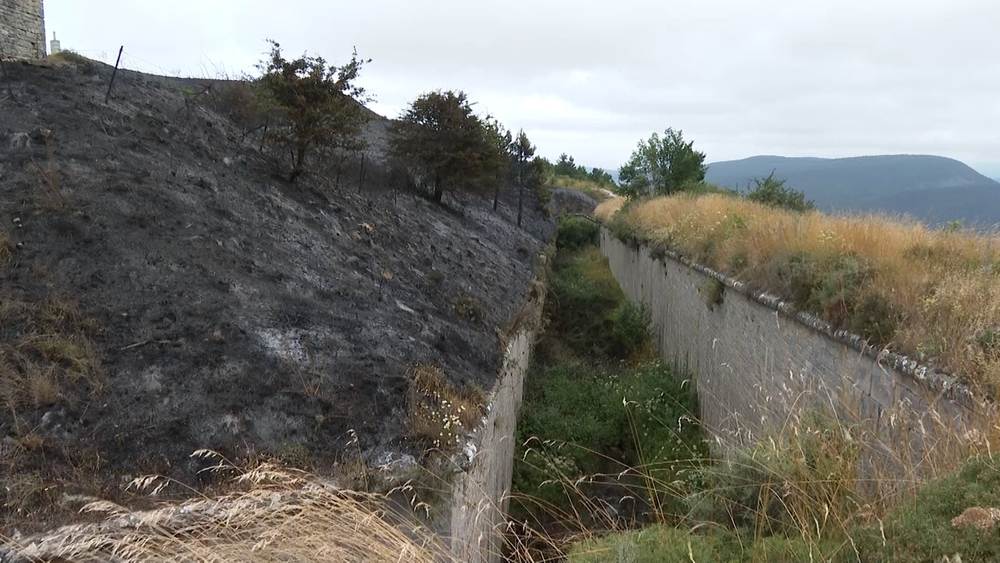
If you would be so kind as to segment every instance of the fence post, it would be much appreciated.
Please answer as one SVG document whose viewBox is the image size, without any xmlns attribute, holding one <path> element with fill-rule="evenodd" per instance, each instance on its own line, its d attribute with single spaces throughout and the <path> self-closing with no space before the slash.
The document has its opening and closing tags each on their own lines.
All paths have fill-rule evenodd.
<svg viewBox="0 0 1000 563">
<path fill-rule="evenodd" d="M 359 182 L 358 193 L 361 194 L 364 180 L 365 176 L 365 161 L 366 153 L 362 153 L 361 162 Z"/>
<path fill-rule="evenodd" d="M 121 46 L 116 62 L 116 64 L 109 85 L 108 91 L 106 95 L 105 104 L 109 101 L 110 96 L 115 79 L 119 66 L 123 51 L 123 46 Z"/>
</svg>

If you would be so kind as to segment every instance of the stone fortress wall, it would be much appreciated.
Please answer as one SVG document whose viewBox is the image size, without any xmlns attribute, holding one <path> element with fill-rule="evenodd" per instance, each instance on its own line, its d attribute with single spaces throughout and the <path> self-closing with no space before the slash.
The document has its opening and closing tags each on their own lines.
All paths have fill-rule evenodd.
<svg viewBox="0 0 1000 563">
<path fill-rule="evenodd" d="M 718 454 L 776 434 L 806 410 L 821 408 L 850 423 L 859 422 L 882 443 L 910 447 L 909 462 L 916 465 L 929 450 L 939 449 L 953 437 L 985 429 L 996 408 L 976 398 L 967 387 L 910 359 L 868 346 L 859 336 L 832 328 L 820 318 L 800 311 L 770 294 L 750 292 L 742 283 L 670 252 L 655 252 L 623 242 L 603 228 L 601 245 L 614 275 L 631 301 L 645 303 L 651 311 L 654 336 L 663 360 L 683 363 L 696 380 L 702 423 L 713 436 Z"/>
<path fill-rule="evenodd" d="M 20 58 L 37 59 L 46 57 L 43 0 L 0 0 L 0 55 L 4 58 Z"/>
</svg>

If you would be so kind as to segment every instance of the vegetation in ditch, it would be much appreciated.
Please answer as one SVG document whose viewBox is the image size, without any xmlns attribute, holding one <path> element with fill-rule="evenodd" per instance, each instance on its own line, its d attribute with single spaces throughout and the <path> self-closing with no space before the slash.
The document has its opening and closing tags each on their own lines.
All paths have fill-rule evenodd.
<svg viewBox="0 0 1000 563">
<path fill-rule="evenodd" d="M 514 479 L 513 517 L 556 533 L 570 530 L 575 526 L 599 526 L 607 512 L 599 507 L 609 505 L 622 521 L 672 518 L 679 513 L 682 491 L 705 450 L 697 420 L 697 399 L 691 382 L 684 379 L 682 371 L 657 361 L 649 337 L 649 312 L 626 301 L 597 246 L 598 226 L 586 219 L 565 217 L 560 220 L 555 263 L 546 308 L 548 328 L 536 349 L 536 360 L 528 374 L 525 386 L 525 401 L 518 427 L 519 449 Z"/>
<path fill-rule="evenodd" d="M 515 474 L 514 517 L 535 527 L 534 538 L 573 562 L 714 561 L 911 561 L 993 560 L 1000 554 L 998 540 L 1000 464 L 989 457 L 991 436 L 960 434 L 944 417 L 922 418 L 904 409 L 888 414 L 900 428 L 917 428 L 927 452 L 915 460 L 911 434 L 901 433 L 895 442 L 885 442 L 853 413 L 840 407 L 819 411 L 803 406 L 789 416 L 786 427 L 719 460 L 707 457 L 697 422 L 694 389 L 677 373 L 684 373 L 649 359 L 648 340 L 644 351 L 613 355 L 593 343 L 613 341 L 612 312 L 623 302 L 619 290 L 592 244 L 597 234 L 581 219 L 563 219 L 548 311 L 549 331 L 538 347 L 538 362 L 529 374 L 519 435 L 522 443 Z M 851 286 L 870 278 L 869 266 L 852 257 L 800 258 L 789 272 L 789 284 L 800 284 L 803 302 L 844 307 L 851 302 L 856 323 L 859 310 L 874 319 L 872 331 L 880 329 L 882 298 L 852 295 Z M 537 554 L 516 560 L 540 560 Z M 576 543 L 559 541 L 570 534 Z M 634 498 L 636 507 L 620 501 Z"/>
<path fill-rule="evenodd" d="M 574 545 L 567 558 L 570 563 L 610 562 L 771 561 L 789 562 L 808 561 L 917 563 L 935 561 L 994 561 L 1000 558 L 1000 537 L 996 528 L 1000 515 L 1000 461 L 983 456 L 970 459 L 958 472 L 928 482 L 880 517 L 872 517 L 872 505 L 859 504 L 853 507 L 814 504 L 824 512 L 812 515 L 813 522 L 803 522 L 784 531 L 706 524 L 694 518 L 688 526 L 655 525 L 642 529 L 589 538 Z M 793 485 L 782 494 L 766 497 L 758 490 L 745 497 L 755 504 L 767 497 L 769 507 L 751 514 L 751 521 L 767 521 L 765 511 L 783 512 L 786 500 L 802 499 Z M 823 487 L 839 481 L 842 474 L 834 472 L 826 480 L 806 481 L 810 486 Z M 780 481 L 750 477 L 751 465 L 745 468 L 746 482 L 779 485 Z M 853 513 L 856 520 L 842 522 L 837 531 L 830 529 L 829 522 Z M 728 489 L 727 497 L 737 497 L 739 492 L 750 492 L 746 486 Z"/>
<path fill-rule="evenodd" d="M 746 282 L 750 287 L 775 293 L 824 318 L 836 328 L 850 329 L 880 348 L 928 361 L 993 394 L 1000 385 L 1000 349 L 988 344 L 1000 317 L 1000 245 L 995 234 L 981 234 L 954 228 L 934 230 L 918 223 L 878 216 L 828 216 L 811 210 L 795 210 L 725 194 L 681 195 L 629 201 L 611 199 L 599 206 L 597 214 L 619 238 L 631 244 L 643 244 L 655 251 L 669 249 Z"/>
</svg>

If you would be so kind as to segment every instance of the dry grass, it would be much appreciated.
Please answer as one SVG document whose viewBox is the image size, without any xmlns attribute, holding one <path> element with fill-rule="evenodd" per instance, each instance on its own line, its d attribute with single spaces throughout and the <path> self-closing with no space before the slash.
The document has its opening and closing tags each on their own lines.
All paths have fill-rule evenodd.
<svg viewBox="0 0 1000 563">
<path fill-rule="evenodd" d="M 63 50 L 56 54 L 49 55 L 47 60 L 60 64 L 64 64 L 88 67 L 98 64 L 98 62 L 71 50 Z"/>
<path fill-rule="evenodd" d="M 16 245 L 10 235 L 6 233 L 0 232 L 0 273 L 4 269 L 11 263 Z"/>
<path fill-rule="evenodd" d="M 621 472 L 570 479 L 556 467 L 550 468 L 550 486 L 559 486 L 566 497 L 578 500 L 570 511 L 548 503 L 540 508 L 556 516 L 557 525 L 520 522 L 514 560 L 529 562 L 575 554 L 569 561 L 629 561 L 688 560 L 662 558 L 674 548 L 659 546 L 637 558 L 616 558 L 615 552 L 591 551 L 608 532 L 624 533 L 610 543 L 627 540 L 634 523 L 623 521 L 617 507 L 589 496 L 590 484 L 613 481 L 624 496 L 646 502 L 651 521 L 679 531 L 682 540 L 714 548 L 712 560 L 756 560 L 753 555 L 777 538 L 804 552 L 824 555 L 816 560 L 871 560 L 855 540 L 861 535 L 877 537 L 882 525 L 896 507 L 912 504 L 919 489 L 931 480 L 952 475 L 970 458 L 988 458 L 1000 442 L 999 427 L 989 428 L 989 434 L 957 430 L 951 418 L 933 408 L 922 414 L 902 404 L 886 414 L 889 427 L 875 431 L 852 406 L 833 403 L 829 397 L 807 397 L 802 394 L 789 398 L 796 406 L 786 408 L 780 399 L 760 403 L 781 411 L 785 423 L 762 439 L 715 458 L 686 460 L 692 467 L 670 481 L 657 480 L 657 466 L 621 467 Z M 659 511 L 649 499 L 681 497 L 684 501 L 680 512 Z M 531 498 L 518 500 L 526 504 L 542 502 Z M 709 435 L 720 430 L 708 428 Z"/>
<path fill-rule="evenodd" d="M 29 301 L 6 294 L 0 297 L 0 423 L 9 433 L 0 446 L 0 523 L 8 519 L 29 524 L 39 518 L 49 517 L 58 510 L 57 499 L 63 483 L 87 484 L 99 482 L 99 458 L 95 463 L 86 447 L 62 446 L 45 440 L 36 428 L 42 410 L 77 405 L 90 400 L 103 390 L 105 377 L 100 356 L 89 336 L 98 330 L 95 323 L 81 314 L 71 302 L 62 298 L 52 298 L 39 302 Z"/>
<path fill-rule="evenodd" d="M 601 202 L 614 197 L 607 187 L 591 180 L 573 178 L 565 176 L 556 176 L 551 179 L 551 185 L 583 192 L 599 202 Z"/>
<path fill-rule="evenodd" d="M 411 434 L 426 446 L 445 451 L 457 449 L 475 428 L 482 416 L 484 398 L 481 393 L 465 389 L 459 389 L 447 379 L 446 375 L 440 367 L 428 365 L 414 367 L 412 374 L 410 397 L 410 415 L 409 426 Z"/>
<path fill-rule="evenodd" d="M 624 205 L 627 201 L 627 199 L 620 197 L 612 197 L 602 202 L 595 210 L 595 215 L 597 219 L 607 224 L 612 218 Z"/>
<path fill-rule="evenodd" d="M 874 294 L 885 298 L 900 321 L 888 349 L 935 363 L 972 381 L 996 390 L 1000 385 L 1000 239 L 996 235 L 930 229 L 919 223 L 877 215 L 855 216 L 830 216 L 817 213 L 793 213 L 725 195 L 714 194 L 696 197 L 682 195 L 637 202 L 616 215 L 624 202 L 615 199 L 598 207 L 598 216 L 607 223 L 613 215 L 616 232 L 629 233 L 650 246 L 670 248 L 764 290 L 790 297 L 796 292 L 789 282 L 789 262 L 797 256 L 856 258 L 866 268 L 853 295 L 856 302 Z M 833 310 L 820 312 L 836 325 L 850 322 Z M 852 303 L 844 304 L 849 317 Z"/>
<path fill-rule="evenodd" d="M 62 176 L 55 154 L 55 141 L 51 130 L 42 129 L 38 132 L 46 148 L 46 162 L 45 166 L 32 159 L 28 174 L 32 179 L 35 187 L 34 192 L 34 201 L 37 212 L 58 212 L 65 211 L 70 207 L 70 203 L 64 194 Z"/>
<path fill-rule="evenodd" d="M 386 497 L 342 491 L 305 473 L 266 464 L 237 475 L 232 481 L 238 491 L 216 498 L 202 498 L 138 513 L 106 501 L 90 502 L 81 511 L 106 517 L 101 524 L 80 524 L 66 527 L 44 535 L 20 540 L 8 540 L 8 545 L 29 561 L 72 561 L 79 563 L 104 561 L 139 562 L 165 561 L 202 562 L 428 562 L 453 560 L 427 529 L 409 523 L 409 517 L 391 511 Z M 149 489 L 155 495 L 170 482 L 148 477 L 135 480 L 130 487 Z M 233 470 L 222 464 L 219 468 Z"/>
<path fill-rule="evenodd" d="M 60 400 L 76 401 L 98 393 L 103 389 L 103 370 L 99 353 L 88 335 L 98 329 L 93 321 L 83 316 L 69 300 L 55 298 L 39 303 L 25 302 L 6 296 L 0 302 L 0 397 L 4 408 L 16 418 L 18 412 L 50 405 Z"/>
</svg>

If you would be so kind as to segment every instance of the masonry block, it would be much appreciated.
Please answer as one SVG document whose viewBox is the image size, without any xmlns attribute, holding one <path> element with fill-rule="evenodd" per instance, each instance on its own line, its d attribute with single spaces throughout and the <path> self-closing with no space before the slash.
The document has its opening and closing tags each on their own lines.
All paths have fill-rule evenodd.
<svg viewBox="0 0 1000 563">
<path fill-rule="evenodd" d="M 0 53 L 5 58 L 17 58 L 34 59 L 42 58 L 46 56 L 43 0 L 0 0 Z"/>
</svg>

